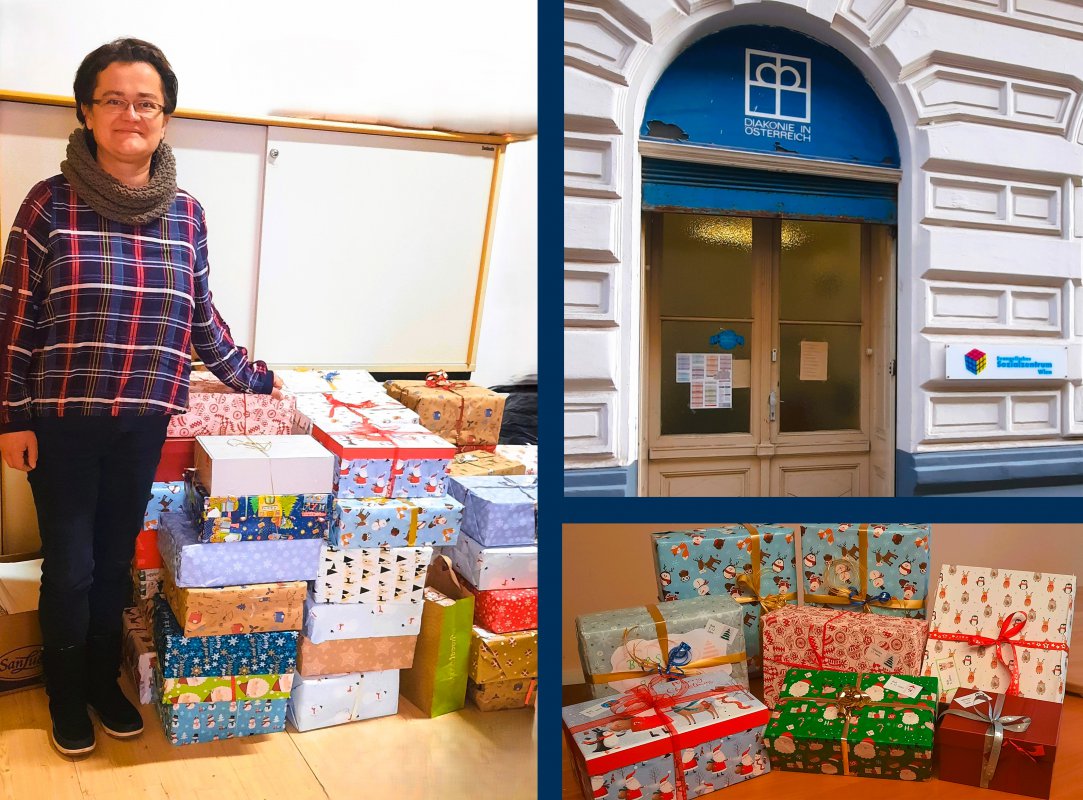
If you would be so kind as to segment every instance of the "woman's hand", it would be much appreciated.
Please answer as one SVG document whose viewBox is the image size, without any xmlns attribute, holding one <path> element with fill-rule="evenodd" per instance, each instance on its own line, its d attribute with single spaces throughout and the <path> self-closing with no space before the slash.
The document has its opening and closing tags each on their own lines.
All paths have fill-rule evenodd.
<svg viewBox="0 0 1083 800">
<path fill-rule="evenodd" d="M 271 395 L 273 399 L 280 401 L 285 400 L 285 395 L 281 390 L 283 386 L 283 380 L 276 374 L 273 379 L 273 389 Z"/>
<path fill-rule="evenodd" d="M 0 434 L 0 454 L 7 465 L 14 469 L 27 472 L 36 467 L 38 453 L 36 436 L 32 431 L 24 430 Z"/>
</svg>

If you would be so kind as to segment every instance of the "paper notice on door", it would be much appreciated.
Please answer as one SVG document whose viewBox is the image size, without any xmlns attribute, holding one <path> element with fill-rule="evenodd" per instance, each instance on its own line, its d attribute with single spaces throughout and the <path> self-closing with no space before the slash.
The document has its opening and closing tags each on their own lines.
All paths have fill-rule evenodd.
<svg viewBox="0 0 1083 800">
<path fill-rule="evenodd" d="M 677 383 L 688 382 L 690 386 L 689 408 L 694 409 L 723 409 L 732 407 L 733 362 L 731 354 L 704 353 L 696 354 L 685 354 L 677 353 Z M 682 375 L 687 375 L 688 381 L 682 380 Z M 682 373 L 682 364 L 687 366 Z"/>
<path fill-rule="evenodd" d="M 800 362 L 799 381 L 826 381 L 828 377 L 828 342 L 802 341 L 800 345 Z"/>
<path fill-rule="evenodd" d="M 676 353 L 676 383 L 689 383 L 691 380 L 691 364 L 693 355 L 686 353 Z"/>
</svg>

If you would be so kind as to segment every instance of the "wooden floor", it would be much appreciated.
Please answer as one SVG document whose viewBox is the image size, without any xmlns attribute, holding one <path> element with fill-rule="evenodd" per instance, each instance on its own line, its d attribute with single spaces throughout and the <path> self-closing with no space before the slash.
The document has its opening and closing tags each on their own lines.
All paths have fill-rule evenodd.
<svg viewBox="0 0 1083 800">
<path fill-rule="evenodd" d="M 445 800 L 487 797 L 515 800 L 536 798 L 536 750 L 532 739 L 533 709 L 480 712 L 471 705 L 459 712 L 429 720 L 401 697 L 399 715 L 301 733 L 288 726 L 286 733 L 177 747 L 168 743 L 153 708 L 141 706 L 146 730 L 135 740 L 119 741 L 98 732 L 98 748 L 84 760 L 72 760 L 59 756 L 49 743 L 47 702 L 42 688 L 0 695 L 0 797 L 4 800 L 121 800 L 125 798 L 155 798 L 233 800 L 306 800 L 310 798 L 386 798 L 409 800 L 438 797 Z"/>
</svg>

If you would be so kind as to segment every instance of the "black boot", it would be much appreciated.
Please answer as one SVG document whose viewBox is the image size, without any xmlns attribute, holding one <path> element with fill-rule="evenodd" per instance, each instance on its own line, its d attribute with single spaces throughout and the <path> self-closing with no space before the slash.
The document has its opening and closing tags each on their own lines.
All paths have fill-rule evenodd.
<svg viewBox="0 0 1083 800">
<path fill-rule="evenodd" d="M 88 755 L 95 747 L 94 730 L 87 712 L 86 675 L 86 648 L 81 645 L 61 648 L 43 647 L 43 666 L 52 724 L 51 739 L 53 746 L 62 754 L 69 756 Z"/>
<path fill-rule="evenodd" d="M 117 634 L 92 635 L 88 637 L 86 653 L 87 702 L 96 715 L 105 732 L 117 738 L 125 738 L 137 735 L 143 731 L 143 722 L 140 712 L 125 696 L 117 683 L 121 654 L 121 635 Z"/>
</svg>

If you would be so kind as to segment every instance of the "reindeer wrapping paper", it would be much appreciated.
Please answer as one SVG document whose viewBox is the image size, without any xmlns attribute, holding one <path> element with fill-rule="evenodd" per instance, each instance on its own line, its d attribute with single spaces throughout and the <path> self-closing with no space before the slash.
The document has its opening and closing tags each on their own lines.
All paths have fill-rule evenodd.
<svg viewBox="0 0 1083 800">
<path fill-rule="evenodd" d="M 399 670 L 383 670 L 312 677 L 298 676 L 287 710 L 287 716 L 296 729 L 302 732 L 350 722 L 392 715 L 398 711 Z"/>
<path fill-rule="evenodd" d="M 1076 576 L 1018 570 L 943 565 L 933 603 L 922 673 L 943 677 L 941 702 L 948 702 L 953 687 L 965 687 L 1063 703 L 1074 603 Z M 1012 689 L 1012 675 L 1018 670 L 1018 689 Z"/>
<path fill-rule="evenodd" d="M 764 737 L 773 768 L 782 770 L 895 779 L 907 781 L 925 780 L 931 777 L 938 683 L 936 678 L 839 671 L 789 669 L 785 676 L 780 698 L 771 715 Z M 847 690 L 856 688 L 862 695 L 847 697 Z"/>
<path fill-rule="evenodd" d="M 185 500 L 185 485 L 183 481 L 155 481 L 151 487 L 151 495 L 149 499 L 144 517 L 143 529 L 157 530 L 160 515 L 165 512 L 182 510 Z"/>
<path fill-rule="evenodd" d="M 469 679 L 467 685 L 467 695 L 481 711 L 492 711 L 513 709 L 534 706 L 536 697 L 536 678 L 521 678 L 478 684 Z"/>
<path fill-rule="evenodd" d="M 354 369 L 328 370 L 313 368 L 296 368 L 294 369 L 276 369 L 274 374 L 282 380 L 284 390 L 296 395 L 344 391 L 383 391 L 381 386 L 368 371 Z"/>
<path fill-rule="evenodd" d="M 329 640 L 319 644 L 313 643 L 304 636 L 300 639 L 297 671 L 304 676 L 308 676 L 404 669 L 412 665 L 417 636 L 413 635 L 374 637 Z"/>
<path fill-rule="evenodd" d="M 153 703 L 156 699 L 154 670 L 157 664 L 157 655 L 151 634 L 140 608 L 126 608 L 123 613 L 122 644 L 122 655 L 125 668 L 133 684 L 136 688 L 140 703 L 145 704 Z"/>
<path fill-rule="evenodd" d="M 874 671 L 892 674 L 919 674 L 926 640 L 927 626 L 924 620 L 898 618 L 810 606 L 800 607 L 788 606 L 764 616 L 763 661 L 764 700 L 768 707 L 774 708 L 787 670 L 792 667 L 841 671 Z"/>
<path fill-rule="evenodd" d="M 522 588 L 536 588 L 538 584 L 538 551 L 536 545 L 491 547 L 485 547 L 468 536 L 460 536 L 449 552 L 456 571 L 479 590 Z"/>
<path fill-rule="evenodd" d="M 472 445 L 494 445 L 498 443 L 505 402 L 507 395 L 494 392 L 484 387 L 467 382 L 448 382 L 447 386 L 429 385 L 425 380 L 396 380 L 386 382 L 387 393 L 418 413 L 422 425 L 459 446 Z"/>
<path fill-rule="evenodd" d="M 846 523 L 805 524 L 801 528 L 801 540 L 804 604 L 914 618 L 924 618 L 928 584 L 930 526 L 921 524 Z"/>
<path fill-rule="evenodd" d="M 496 634 L 476 626 L 472 627 L 467 671 L 468 677 L 476 683 L 482 684 L 495 681 L 526 678 L 537 678 L 538 672 L 537 631 L 524 631 L 505 634 Z"/>
<path fill-rule="evenodd" d="M 537 542 L 537 508 L 538 492 L 536 476 L 471 476 L 454 478 L 449 481 L 448 493 L 463 504 L 462 532 L 485 546 L 516 545 L 529 545 Z"/>
<path fill-rule="evenodd" d="M 459 535 L 463 509 L 463 505 L 450 496 L 437 498 L 395 499 L 372 498 L 357 500 L 338 499 L 334 501 L 328 540 L 332 545 L 342 548 L 360 548 L 445 545 L 454 543 Z"/>
<path fill-rule="evenodd" d="M 159 663 L 162 674 L 167 677 L 258 674 L 279 674 L 291 672 L 296 666 L 299 632 L 295 631 L 202 636 L 189 637 L 184 635 L 183 630 L 163 596 L 154 597 L 151 625 L 155 651 L 159 654 Z"/>
<path fill-rule="evenodd" d="M 583 672 L 596 698 L 624 691 L 649 680 L 669 660 L 671 666 L 685 668 L 691 674 L 704 674 L 720 682 L 748 685 L 745 639 L 741 631 L 743 609 L 727 594 L 603 612 L 581 616 L 576 619 L 577 638 Z M 679 661 L 672 659 L 672 653 L 686 647 Z"/>
<path fill-rule="evenodd" d="M 708 595 L 730 595 L 743 608 L 742 623 L 749 671 L 758 671 L 761 666 L 761 619 L 764 612 L 782 603 L 797 603 L 797 592 L 795 531 L 790 526 L 763 524 L 733 524 L 715 528 L 651 534 L 660 601 L 687 599 Z"/>
<path fill-rule="evenodd" d="M 359 603 L 330 603 L 318 601 L 311 589 L 305 601 L 303 634 L 315 645 L 329 640 L 393 636 L 412 636 L 419 634 L 422 618 L 422 604 L 396 602 L 392 603 L 369 602 Z"/>
<path fill-rule="evenodd" d="M 771 768 L 763 744 L 763 732 L 769 715 L 766 707 L 743 687 L 721 684 L 708 678 L 721 676 L 693 676 L 681 681 L 655 683 L 647 696 L 647 686 L 636 687 L 641 697 L 625 694 L 607 698 L 605 702 L 590 701 L 563 709 L 563 725 L 573 763 L 585 797 L 600 800 L 625 800 L 667 797 L 679 800 L 704 794 L 768 773 Z"/>
<path fill-rule="evenodd" d="M 174 745 L 184 745 L 226 739 L 280 732 L 285 730 L 287 699 L 255 700 L 187 703 L 175 705 L 155 702 L 167 739 Z"/>
<path fill-rule="evenodd" d="M 170 572 L 175 585 L 182 588 L 232 587 L 242 584 L 260 584 L 311 580 L 317 575 L 323 541 L 316 539 L 308 539 L 240 542 L 227 545 L 199 542 L 196 525 L 183 513 L 169 512 L 162 515 L 158 536 L 158 547 L 166 569 Z"/>
<path fill-rule="evenodd" d="M 377 603 L 410 604 L 418 607 L 422 603 L 426 571 L 432 558 L 433 549 L 429 547 L 358 548 L 342 549 L 329 545 L 321 545 L 318 563 L 318 570 L 313 584 L 315 600 L 322 603 L 364 604 Z"/>
<path fill-rule="evenodd" d="M 160 674 L 155 676 L 156 685 L 160 693 L 160 702 L 173 705 L 200 702 L 216 702 L 238 700 L 272 700 L 289 698 L 294 676 L 293 671 L 282 674 L 249 674 L 237 676 L 195 676 L 166 678 Z"/>
<path fill-rule="evenodd" d="M 258 583 L 217 588 L 183 588 L 176 585 L 167 564 L 163 570 L 163 593 L 187 636 L 202 636 L 280 631 L 297 631 L 301 629 L 303 605 L 308 586 L 303 582 Z"/>
<path fill-rule="evenodd" d="M 184 505 L 186 513 L 194 520 L 200 541 L 218 543 L 291 539 L 326 539 L 329 524 L 332 497 L 331 493 L 309 494 L 234 496 L 212 497 L 190 471 L 185 484 Z"/>
<path fill-rule="evenodd" d="M 236 392 L 223 384 L 209 372 L 194 371 L 190 374 L 188 405 L 189 409 L 186 413 L 172 416 L 167 429 L 167 437 L 178 438 L 208 435 L 282 435 L 291 433 L 295 399 L 287 394 L 280 401 L 271 396 Z"/>
<path fill-rule="evenodd" d="M 515 445 L 501 444 L 496 446 L 495 453 L 508 459 L 522 463 L 526 469 L 525 474 L 536 475 L 538 466 L 538 452 L 537 445 Z"/>
</svg>

